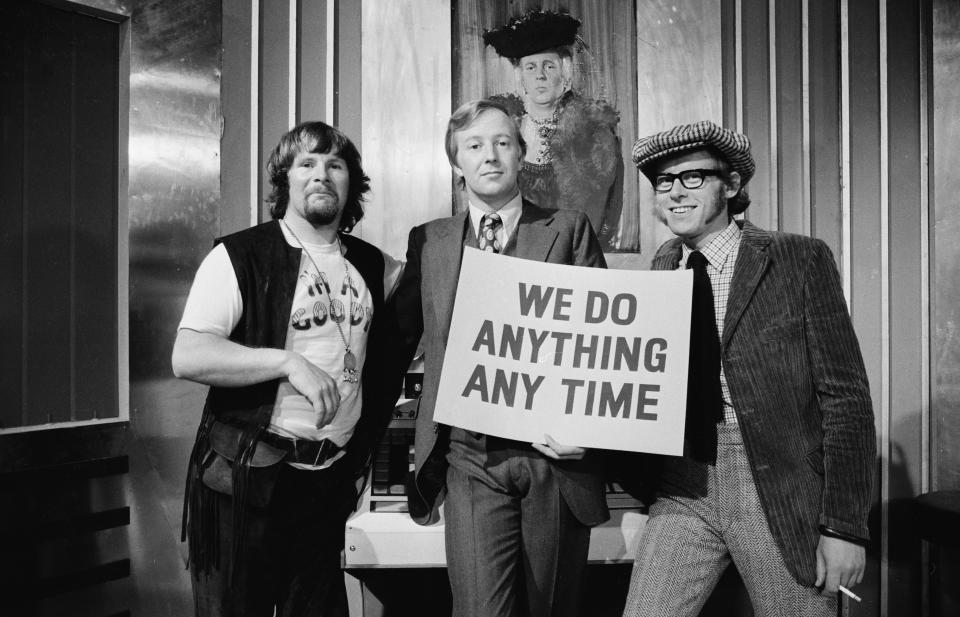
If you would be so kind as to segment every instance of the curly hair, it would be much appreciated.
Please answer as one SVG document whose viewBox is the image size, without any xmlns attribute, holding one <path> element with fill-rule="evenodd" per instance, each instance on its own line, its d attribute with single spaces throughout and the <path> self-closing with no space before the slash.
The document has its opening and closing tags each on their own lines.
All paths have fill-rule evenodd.
<svg viewBox="0 0 960 617">
<path fill-rule="evenodd" d="M 285 215 L 289 202 L 289 169 L 297 155 L 305 152 L 321 154 L 335 154 L 344 160 L 347 166 L 349 177 L 349 185 L 348 194 L 339 225 L 339 231 L 350 232 L 364 215 L 362 204 L 370 188 L 370 179 L 363 170 L 359 152 L 349 138 L 336 128 L 319 121 L 311 121 L 299 124 L 282 136 L 279 142 L 269 156 L 267 169 L 272 190 L 266 201 L 271 205 L 270 212 L 274 219 L 280 219 Z"/>
</svg>

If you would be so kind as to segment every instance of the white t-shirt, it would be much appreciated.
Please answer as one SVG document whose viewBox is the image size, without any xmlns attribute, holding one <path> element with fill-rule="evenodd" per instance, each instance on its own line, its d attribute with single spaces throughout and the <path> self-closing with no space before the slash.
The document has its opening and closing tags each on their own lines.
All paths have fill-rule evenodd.
<svg viewBox="0 0 960 617">
<path fill-rule="evenodd" d="M 319 245 L 303 243 L 313 261 L 303 252 L 289 318 L 285 347 L 302 355 L 337 381 L 341 400 L 334 421 L 320 429 L 315 429 L 311 404 L 287 380 L 281 381 L 269 429 L 277 434 L 317 441 L 328 438 L 341 447 L 349 440 L 359 416 L 362 403 L 360 384 L 343 380 L 345 336 L 356 359 L 357 374 L 361 374 L 366 356 L 367 336 L 373 314 L 372 298 L 364 280 L 357 270 L 341 256 L 338 243 Z M 229 255 L 222 244 L 215 247 L 200 265 L 189 294 L 179 328 L 214 334 L 227 338 L 236 326 L 243 311 L 242 298 Z M 385 254 L 385 289 L 390 293 L 398 280 L 401 268 L 397 261 Z M 299 248 L 298 244 L 281 224 L 285 238 L 290 245 Z"/>
</svg>

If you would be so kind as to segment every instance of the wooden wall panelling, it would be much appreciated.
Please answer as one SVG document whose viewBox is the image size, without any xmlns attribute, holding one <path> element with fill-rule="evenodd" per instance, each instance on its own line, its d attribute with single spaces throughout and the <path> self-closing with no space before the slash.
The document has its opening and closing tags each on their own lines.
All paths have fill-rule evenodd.
<svg viewBox="0 0 960 617">
<path fill-rule="evenodd" d="M 960 115 L 960 92 L 956 86 L 960 79 L 960 6 L 955 0 L 933 0 L 932 32 L 933 31 L 931 152 L 933 205 L 931 215 L 931 252 L 934 262 L 932 269 L 933 330 L 938 335 L 932 340 L 933 371 L 933 405 L 931 462 L 932 472 L 932 486 L 933 490 L 960 489 L 960 410 L 960 257 L 960 165 L 960 125 L 955 121 Z"/>
<path fill-rule="evenodd" d="M 804 28 L 804 2 L 777 2 L 773 26 L 773 43 L 776 81 L 773 85 L 775 109 L 776 151 L 776 206 L 778 223 L 781 230 L 795 233 L 810 234 L 808 147 L 805 128 L 809 125 L 804 68 L 804 55 L 806 44 Z"/>
<path fill-rule="evenodd" d="M 848 92 L 850 125 L 843 127 L 850 142 L 850 163 L 844 179 L 850 190 L 850 208 L 851 246 L 842 249 L 851 252 L 852 264 L 850 304 L 871 382 L 871 393 L 877 410 L 881 402 L 881 393 L 884 381 L 880 363 L 883 351 L 881 347 L 881 302 L 880 171 L 880 73 L 878 53 L 879 14 L 876 5 L 863 1 L 862 6 L 851 7 L 851 16 L 848 21 L 849 39 L 849 73 L 846 77 Z"/>
<path fill-rule="evenodd" d="M 842 245 L 841 261 L 848 260 L 851 274 L 846 282 L 850 290 L 849 303 L 869 378 L 880 444 L 886 443 L 883 415 L 887 405 L 886 358 L 884 320 L 885 310 L 883 305 L 880 168 L 880 108 L 879 9 L 877 3 L 865 2 L 847 2 L 845 19 L 847 36 L 844 46 L 847 56 L 848 72 L 842 76 L 849 125 L 841 127 L 849 143 L 849 164 L 842 177 L 849 193 L 849 245 Z M 879 615 L 887 585 L 883 564 L 886 554 L 886 534 L 884 476 L 882 472 L 876 478 L 877 507 L 871 514 L 871 533 L 873 541 L 868 550 L 868 566 L 862 590 L 863 603 L 854 609 L 858 615 Z M 882 457 L 877 464 L 882 469 Z"/>
<path fill-rule="evenodd" d="M 297 0 L 296 41 L 297 50 L 296 97 L 297 107 L 296 112 L 297 122 L 320 120 L 329 123 L 333 122 L 332 109 L 327 110 L 327 97 L 333 93 L 328 91 L 327 80 L 328 66 L 327 49 L 334 32 L 333 24 L 328 22 L 328 5 L 335 4 L 335 0 Z"/>
<path fill-rule="evenodd" d="M 451 213 L 450 167 L 444 150 L 444 135 L 451 108 L 450 0 L 431 0 L 414 2 L 364 3 L 362 23 L 362 142 L 365 170 L 373 180 L 373 192 L 365 207 L 365 216 L 360 225 L 359 235 L 396 257 L 402 257 L 406 249 L 407 233 L 412 226 Z"/>
<path fill-rule="evenodd" d="M 220 103 L 223 117 L 223 128 L 221 137 L 220 184 L 221 203 L 218 234 L 228 234 L 248 227 L 259 219 L 260 205 L 259 190 L 260 170 L 258 114 L 256 102 L 259 95 L 258 84 L 251 83 L 258 73 L 259 60 L 251 56 L 257 52 L 259 41 L 252 32 L 254 20 L 259 18 L 259 2 L 248 0 L 222 0 L 222 59 Z"/>
<path fill-rule="evenodd" d="M 928 68 L 931 80 L 926 105 L 930 119 L 928 130 L 930 203 L 928 223 L 929 234 L 931 321 L 931 389 L 929 490 L 960 490 L 960 411 L 960 338 L 956 335 L 960 322 L 960 172 L 960 124 L 956 120 L 960 115 L 960 53 L 960 4 L 953 0 L 933 0 L 927 7 L 923 18 L 926 31 L 932 40 Z M 928 598 L 932 615 L 948 615 L 960 613 L 960 590 L 955 582 L 960 579 L 960 552 L 946 547 L 930 547 L 930 560 L 927 570 L 930 574 Z"/>
<path fill-rule="evenodd" d="M 271 220 L 268 204 L 264 201 L 270 194 L 270 186 L 266 166 L 270 154 L 282 135 L 294 125 L 296 120 L 292 111 L 295 107 L 295 82 L 291 82 L 291 62 L 290 43 L 294 34 L 291 30 L 291 9 L 296 6 L 288 0 L 261 0 L 260 23 L 260 52 L 259 73 L 260 79 L 259 136 L 260 210 L 260 221 Z"/>
<path fill-rule="evenodd" d="M 366 0 L 362 2 L 347 0 L 334 0 L 336 8 L 336 51 L 334 83 L 335 91 L 335 110 L 334 123 L 342 131 L 360 148 L 362 156 L 367 154 L 363 151 L 362 94 L 362 16 L 364 10 L 373 10 L 377 7 L 392 4 L 389 0 Z"/>
<path fill-rule="evenodd" d="M 921 236 L 928 232 L 921 225 L 921 173 L 925 173 L 924 156 L 920 149 L 921 77 L 920 3 L 888 2 L 886 6 L 886 31 L 879 34 L 886 42 L 886 118 L 886 177 L 888 242 L 884 249 L 888 254 L 888 291 L 889 373 L 885 377 L 889 382 L 889 428 L 885 454 L 889 459 L 889 558 L 890 578 L 888 614 L 908 614 L 920 607 L 920 546 L 912 512 L 913 497 L 922 491 L 921 473 L 925 454 L 922 449 L 923 391 L 930 386 L 923 381 L 925 360 L 922 356 L 921 340 L 929 334 L 922 329 L 925 300 L 928 290 L 921 288 L 921 271 L 926 265 L 921 255 Z"/>
<path fill-rule="evenodd" d="M 752 152 L 758 169 L 747 187 L 752 203 L 744 215 L 760 227 L 767 229 L 778 229 L 776 205 L 776 185 L 777 177 L 771 130 L 771 114 L 776 112 L 771 106 L 771 52 L 771 34 L 769 21 L 770 1 L 743 2 L 741 6 L 741 47 L 738 51 L 742 58 L 743 110 L 743 126 L 738 128 L 750 137 Z"/>
<path fill-rule="evenodd" d="M 840 137 L 840 128 L 839 21 L 839 0 L 808 2 L 808 43 L 809 89 L 808 94 L 809 116 L 809 165 L 810 233 L 828 244 L 839 264 L 841 253 Z"/>
</svg>

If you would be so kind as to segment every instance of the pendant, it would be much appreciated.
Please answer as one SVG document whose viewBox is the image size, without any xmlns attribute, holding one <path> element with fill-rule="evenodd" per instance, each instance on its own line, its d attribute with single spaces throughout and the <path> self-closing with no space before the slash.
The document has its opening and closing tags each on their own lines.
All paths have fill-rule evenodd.
<svg viewBox="0 0 960 617">
<path fill-rule="evenodd" d="M 356 359 L 351 350 L 347 349 L 344 355 L 344 366 L 342 380 L 349 383 L 358 383 L 359 378 Z"/>
</svg>

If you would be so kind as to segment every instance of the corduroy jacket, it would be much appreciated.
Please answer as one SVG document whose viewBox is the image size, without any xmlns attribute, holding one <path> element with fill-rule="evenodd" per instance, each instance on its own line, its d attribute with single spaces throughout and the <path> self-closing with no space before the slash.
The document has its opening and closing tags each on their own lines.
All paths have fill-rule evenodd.
<svg viewBox="0 0 960 617">
<path fill-rule="evenodd" d="M 740 247 L 729 294 L 721 343 L 723 367 L 759 496 L 774 538 L 789 570 L 800 583 L 812 586 L 816 577 L 816 553 L 820 524 L 858 538 L 868 539 L 867 518 L 871 503 L 876 454 L 874 416 L 864 363 L 843 294 L 840 278 L 830 250 L 823 241 L 804 236 L 763 230 L 743 221 Z M 677 269 L 681 255 L 681 241 L 674 238 L 660 247 L 651 263 L 654 270 Z"/>
</svg>

